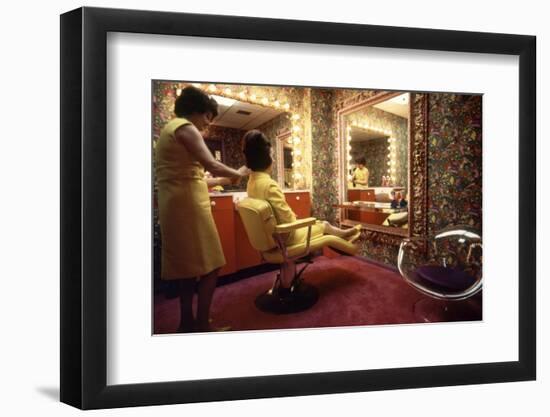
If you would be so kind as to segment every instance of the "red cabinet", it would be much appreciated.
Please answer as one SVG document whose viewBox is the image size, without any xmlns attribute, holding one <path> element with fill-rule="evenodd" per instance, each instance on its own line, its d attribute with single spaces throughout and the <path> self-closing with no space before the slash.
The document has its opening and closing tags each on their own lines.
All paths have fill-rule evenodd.
<svg viewBox="0 0 550 417">
<path fill-rule="evenodd" d="M 374 190 L 364 189 L 352 189 L 348 190 L 348 201 L 352 202 L 353 201 L 373 201 L 373 203 L 376 199 L 375 196 L 375 192 Z"/>
<path fill-rule="evenodd" d="M 241 219 L 237 211 L 235 211 L 235 236 L 236 258 L 236 266 L 237 270 L 243 269 L 258 265 L 262 263 L 262 258 L 259 252 L 253 248 L 249 240 Z"/>
<path fill-rule="evenodd" d="M 348 189 L 348 201 L 352 202 L 355 201 L 375 201 L 375 194 L 374 190 L 358 189 Z M 369 222 L 362 212 L 358 212 L 360 211 L 349 210 L 347 218 L 354 221 Z"/>
<path fill-rule="evenodd" d="M 220 270 L 220 275 L 224 275 L 232 273 L 237 270 L 236 263 L 235 238 L 235 214 L 232 196 L 219 196 L 211 197 L 212 214 L 217 227 L 222 246 L 226 260 L 226 265 Z"/>
<path fill-rule="evenodd" d="M 285 192 L 285 198 L 287 203 L 292 209 L 296 215 L 298 219 L 306 218 L 311 216 L 311 201 L 309 192 Z"/>
</svg>

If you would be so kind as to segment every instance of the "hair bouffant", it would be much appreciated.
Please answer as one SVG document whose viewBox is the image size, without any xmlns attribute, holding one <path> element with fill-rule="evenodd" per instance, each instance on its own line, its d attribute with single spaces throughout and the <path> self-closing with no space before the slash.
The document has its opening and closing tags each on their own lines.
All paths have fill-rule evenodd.
<svg viewBox="0 0 550 417">
<path fill-rule="evenodd" d="M 174 113 L 179 117 L 184 117 L 196 113 L 202 114 L 208 112 L 212 113 L 215 118 L 218 114 L 218 105 L 216 101 L 201 90 L 193 86 L 188 86 L 183 89 L 181 93 L 177 98 L 175 102 Z"/>
<path fill-rule="evenodd" d="M 250 130 L 243 136 L 243 150 L 246 160 L 246 166 L 253 171 L 265 171 L 273 162 L 271 155 L 271 148 L 272 146 L 270 141 L 260 130 Z"/>
</svg>

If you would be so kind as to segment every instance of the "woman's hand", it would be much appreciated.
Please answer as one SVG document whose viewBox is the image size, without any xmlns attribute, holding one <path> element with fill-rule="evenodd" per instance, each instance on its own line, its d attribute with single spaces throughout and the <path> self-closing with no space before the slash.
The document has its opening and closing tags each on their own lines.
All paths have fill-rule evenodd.
<svg viewBox="0 0 550 417">
<path fill-rule="evenodd" d="M 249 168 L 244 165 L 237 170 L 237 171 L 239 174 L 239 176 L 233 177 L 231 180 L 231 184 L 234 185 L 238 184 L 242 179 L 244 177 L 249 175 L 251 171 L 250 170 Z"/>
<path fill-rule="evenodd" d="M 247 176 L 249 175 L 251 171 L 247 166 L 243 165 L 237 170 L 239 173 L 241 177 Z"/>
</svg>

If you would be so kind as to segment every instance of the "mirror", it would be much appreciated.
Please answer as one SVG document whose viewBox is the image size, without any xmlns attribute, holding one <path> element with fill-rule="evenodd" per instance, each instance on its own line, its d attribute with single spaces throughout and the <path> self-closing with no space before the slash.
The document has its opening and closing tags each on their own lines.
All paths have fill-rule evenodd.
<svg viewBox="0 0 550 417">
<path fill-rule="evenodd" d="M 284 131 L 276 137 L 277 168 L 277 172 L 280 173 L 279 177 L 279 185 L 284 189 L 295 189 L 294 173 L 295 157 L 294 159 L 295 152 L 299 153 L 300 151 L 294 147 L 292 136 L 290 131 Z"/>
<path fill-rule="evenodd" d="M 291 124 L 289 113 L 277 108 L 250 103 L 219 95 L 211 95 L 218 103 L 218 115 L 207 129 L 202 133 L 207 145 L 215 158 L 232 167 L 237 168 L 246 163 L 242 151 L 242 138 L 247 131 L 253 129 L 259 129 L 271 139 L 274 161 L 271 176 L 282 184 L 289 184 L 284 188 L 293 188 L 292 178 L 293 154 L 290 131 Z M 246 180 L 236 185 L 217 186 L 214 191 L 222 192 L 241 191 L 246 190 Z M 279 151 L 281 132 L 288 132 L 288 138 L 285 137 L 284 151 L 278 156 Z"/>
<path fill-rule="evenodd" d="M 375 96 L 363 103 L 341 111 L 339 115 L 340 147 L 346 174 L 341 206 L 343 222 L 351 224 L 361 223 L 368 227 L 381 230 L 400 229 L 399 235 L 409 227 L 409 159 L 410 93 L 383 93 Z"/>
</svg>

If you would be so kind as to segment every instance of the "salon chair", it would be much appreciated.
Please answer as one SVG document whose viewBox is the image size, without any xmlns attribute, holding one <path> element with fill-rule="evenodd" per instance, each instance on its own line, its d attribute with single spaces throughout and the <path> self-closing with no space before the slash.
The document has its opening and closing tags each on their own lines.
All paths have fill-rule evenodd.
<svg viewBox="0 0 550 417">
<path fill-rule="evenodd" d="M 468 321 L 481 319 L 481 301 L 478 293 L 482 290 L 482 240 L 479 234 L 468 226 L 454 226 L 445 229 L 429 237 L 413 237 L 405 239 L 401 243 L 398 255 L 398 268 L 403 279 L 410 285 L 425 296 L 414 304 L 414 312 L 417 319 L 426 322 L 449 321 Z"/>
<path fill-rule="evenodd" d="M 317 220 L 311 217 L 298 220 L 292 223 L 278 224 L 271 207 L 267 201 L 249 198 L 245 198 L 239 202 L 237 208 L 252 247 L 260 252 L 262 257 L 266 262 L 280 265 L 280 271 L 277 275 L 270 289 L 256 298 L 256 306 L 262 311 L 279 314 L 294 313 L 308 309 L 316 303 L 319 297 L 318 290 L 313 286 L 304 282 L 301 276 L 314 254 L 326 246 L 343 255 L 354 255 L 357 251 L 356 246 L 344 239 L 329 234 L 311 238 L 311 228 Z M 307 240 L 302 244 L 287 246 L 285 242 L 285 236 L 293 230 L 308 227 Z M 297 264 L 304 262 L 306 264 L 298 271 Z"/>
</svg>

